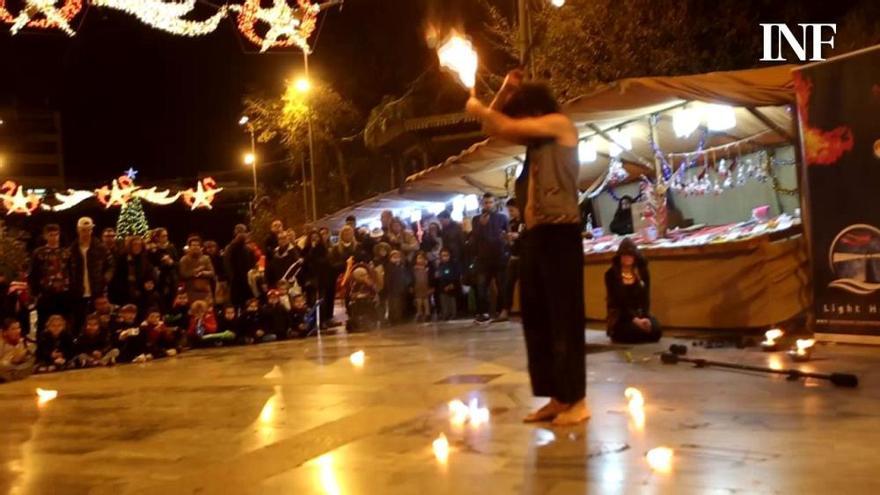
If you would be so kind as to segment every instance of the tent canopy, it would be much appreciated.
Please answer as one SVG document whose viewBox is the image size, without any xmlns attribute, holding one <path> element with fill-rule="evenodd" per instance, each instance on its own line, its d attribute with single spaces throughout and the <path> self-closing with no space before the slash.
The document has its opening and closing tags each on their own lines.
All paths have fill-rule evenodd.
<svg viewBox="0 0 880 495">
<path fill-rule="evenodd" d="M 632 150 L 624 151 L 620 157 L 631 173 L 650 173 L 654 163 L 654 153 L 650 143 L 652 127 L 648 117 L 658 115 L 653 129 L 656 142 L 664 155 L 690 153 L 698 148 L 701 136 L 698 131 L 685 138 L 677 136 L 673 127 L 672 112 L 679 108 L 709 108 L 707 104 L 721 104 L 735 107 L 736 126 L 723 132 L 713 132 L 706 140 L 703 148 L 718 148 L 718 157 L 755 147 L 771 146 L 788 142 L 794 139 L 793 116 L 789 107 L 794 101 L 791 65 L 766 68 L 685 76 L 630 78 L 602 85 L 564 105 L 564 111 L 571 116 L 578 128 L 582 139 L 596 138 L 600 142 L 597 160 L 582 165 L 579 176 L 580 186 L 585 189 L 607 170 L 610 160 L 607 151 L 602 149 L 609 131 L 625 127 L 631 136 Z M 523 161 L 525 148 L 499 139 L 489 138 L 435 166 L 408 177 L 406 187 L 443 188 L 464 181 L 487 192 L 508 191 L 510 169 Z M 720 148 L 738 142 L 738 147 Z"/>
<path fill-rule="evenodd" d="M 582 190 L 594 186 L 608 168 L 611 161 L 608 148 L 610 131 L 626 128 L 632 142 L 632 149 L 623 151 L 619 157 L 632 176 L 653 173 L 655 156 L 650 140 L 652 133 L 662 154 L 675 165 L 699 148 L 704 133 L 697 131 L 686 137 L 677 136 L 673 124 L 673 113 L 681 107 L 710 112 L 710 103 L 733 106 L 737 125 L 724 131 L 714 131 L 705 136 L 703 150 L 712 150 L 713 158 L 791 142 L 795 135 L 792 105 L 794 100 L 792 64 L 765 68 L 684 76 L 630 78 L 602 85 L 564 105 L 563 109 L 575 122 L 582 140 L 592 140 L 597 146 L 597 159 L 581 165 L 579 180 Z M 511 190 L 517 167 L 524 159 L 525 147 L 499 139 L 491 138 L 476 144 L 439 164 L 408 177 L 403 188 L 368 199 L 325 218 L 321 225 L 340 226 L 348 214 L 355 214 L 360 220 L 378 216 L 381 210 L 412 207 L 412 201 L 448 201 L 459 194 L 476 194 L 487 192 L 504 196 Z M 658 116 L 652 125 L 651 115 Z"/>
</svg>

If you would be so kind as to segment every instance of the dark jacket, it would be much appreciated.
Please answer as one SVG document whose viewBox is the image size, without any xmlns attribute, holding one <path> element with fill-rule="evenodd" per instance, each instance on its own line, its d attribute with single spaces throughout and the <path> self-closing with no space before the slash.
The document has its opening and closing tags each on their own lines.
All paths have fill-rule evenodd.
<svg viewBox="0 0 880 495">
<path fill-rule="evenodd" d="M 150 261 L 148 253 L 144 252 L 138 255 L 122 254 L 116 258 L 115 267 L 110 285 L 109 296 L 112 303 L 121 305 L 130 303 L 140 304 L 146 280 L 156 282 L 156 270 Z"/>
<path fill-rule="evenodd" d="M 263 318 L 260 311 L 250 312 L 244 310 L 239 318 L 241 331 L 244 337 L 255 338 L 257 330 L 261 330 L 265 331 L 263 323 Z"/>
<path fill-rule="evenodd" d="M 228 319 L 224 317 L 226 316 L 221 316 L 218 320 L 218 333 L 229 332 L 235 333 L 237 335 L 241 335 L 241 319 L 237 316 L 232 319 Z"/>
<path fill-rule="evenodd" d="M 507 248 L 507 241 L 506 237 L 508 229 L 508 221 L 506 217 L 496 212 L 489 212 L 487 222 L 484 226 L 482 220 L 483 214 L 474 217 L 472 220 L 473 229 L 471 233 L 472 244 L 474 249 L 473 254 L 476 260 L 482 263 L 504 263 L 508 255 Z"/>
<path fill-rule="evenodd" d="M 52 335 L 49 331 L 43 331 L 38 338 L 36 356 L 39 363 L 49 365 L 53 364 L 54 360 L 52 357 L 52 352 L 59 351 L 64 355 L 65 361 L 74 356 L 74 341 L 70 331 L 64 330 L 56 337 Z"/>
<path fill-rule="evenodd" d="M 246 236 L 240 235 L 234 239 L 224 250 L 224 265 L 231 292 L 231 302 L 237 306 L 243 306 L 247 299 L 253 296 L 248 281 L 248 273 L 256 264 L 257 260 L 254 252 L 246 246 Z"/>
<path fill-rule="evenodd" d="M 88 335 L 83 332 L 75 339 L 74 346 L 74 351 L 76 355 L 83 354 L 91 355 L 93 352 L 98 351 L 105 355 L 111 348 L 111 342 L 109 332 L 101 328 L 96 335 Z"/>
<path fill-rule="evenodd" d="M 441 229 L 441 238 L 443 243 L 443 247 L 449 250 L 452 260 L 460 263 L 464 261 L 463 256 L 465 241 L 464 234 L 461 226 L 459 223 L 450 220 L 449 224 Z"/>
<path fill-rule="evenodd" d="M 461 294 L 461 278 L 460 271 L 457 265 L 451 261 L 445 263 L 439 262 L 435 275 L 435 285 L 438 292 L 453 295 Z"/>
<path fill-rule="evenodd" d="M 267 304 L 262 311 L 262 316 L 263 330 L 268 334 L 275 334 L 279 340 L 286 339 L 289 331 L 291 327 L 290 322 L 290 315 L 288 311 L 281 303 L 275 305 Z"/>
<path fill-rule="evenodd" d="M 390 262 L 385 265 L 385 274 L 384 293 L 389 297 L 399 297 L 408 294 L 409 290 L 412 286 L 412 276 L 409 268 L 404 264 L 396 265 Z"/>
<path fill-rule="evenodd" d="M 623 283 L 621 276 L 620 255 L 615 255 L 612 262 L 612 266 L 605 272 L 605 282 L 607 297 L 608 330 L 610 334 L 629 324 L 636 317 L 645 318 L 650 316 L 650 276 L 646 260 L 640 255 L 636 257 L 635 270 L 639 279 L 633 284 L 628 286 Z"/>
<path fill-rule="evenodd" d="M 87 252 L 87 259 L 83 259 L 78 240 L 70 246 L 71 262 L 70 266 L 71 272 L 71 295 L 79 298 L 84 297 L 84 271 L 87 266 L 90 291 L 90 296 L 95 297 L 106 292 L 108 278 L 110 271 L 107 261 L 107 251 L 103 244 L 93 237 Z"/>
</svg>

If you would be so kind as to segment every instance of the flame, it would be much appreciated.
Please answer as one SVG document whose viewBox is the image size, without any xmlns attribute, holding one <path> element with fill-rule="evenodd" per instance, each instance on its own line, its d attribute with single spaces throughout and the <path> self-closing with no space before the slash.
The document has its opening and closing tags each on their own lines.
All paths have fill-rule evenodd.
<svg viewBox="0 0 880 495">
<path fill-rule="evenodd" d="M 316 459 L 315 461 L 319 468 L 318 474 L 320 483 L 325 494 L 332 495 L 338 495 L 343 493 L 338 481 L 334 467 L 334 453 L 327 453 Z"/>
<path fill-rule="evenodd" d="M 780 329 L 777 328 L 769 330 L 765 333 L 765 340 L 762 344 L 770 345 L 774 345 L 776 340 L 783 336 L 784 332 Z"/>
<path fill-rule="evenodd" d="M 462 84 L 468 88 L 474 88 L 478 63 L 478 57 L 470 41 L 453 31 L 449 38 L 442 45 L 438 50 L 438 55 L 441 66 L 449 69 L 457 74 Z"/>
<path fill-rule="evenodd" d="M 768 362 L 769 367 L 774 370 L 783 370 L 783 364 L 780 357 L 775 353 L 770 355 Z"/>
<path fill-rule="evenodd" d="M 486 407 L 480 407 L 477 399 L 473 398 L 467 405 L 461 401 L 457 399 L 450 401 L 448 405 L 450 416 L 450 422 L 455 426 L 459 427 L 469 422 L 473 426 L 477 427 L 484 423 L 488 422 L 490 418 L 490 410 Z"/>
<path fill-rule="evenodd" d="M 674 450 L 667 447 L 657 447 L 648 451 L 646 457 L 648 464 L 653 471 L 665 474 L 671 472 L 674 455 Z"/>
<path fill-rule="evenodd" d="M 437 460 L 440 464 L 445 466 L 447 464 L 449 455 L 449 443 L 444 433 L 440 433 L 440 434 L 432 443 L 432 447 L 434 455 Z"/>
<path fill-rule="evenodd" d="M 58 396 L 58 390 L 48 390 L 40 388 L 36 388 L 36 393 L 38 397 L 38 404 L 41 405 L 53 400 Z"/>
<path fill-rule="evenodd" d="M 350 361 L 353 366 L 358 367 L 363 367 L 365 360 L 365 355 L 364 351 L 360 350 L 355 352 L 350 355 Z"/>
<path fill-rule="evenodd" d="M 644 398 L 640 390 L 633 387 L 629 387 L 624 391 L 624 395 L 628 401 L 628 407 L 630 415 L 638 431 L 643 431 L 645 423 Z"/>
<path fill-rule="evenodd" d="M 815 339 L 812 338 L 808 339 L 796 339 L 796 351 L 797 355 L 801 356 L 805 356 L 815 344 Z"/>
</svg>

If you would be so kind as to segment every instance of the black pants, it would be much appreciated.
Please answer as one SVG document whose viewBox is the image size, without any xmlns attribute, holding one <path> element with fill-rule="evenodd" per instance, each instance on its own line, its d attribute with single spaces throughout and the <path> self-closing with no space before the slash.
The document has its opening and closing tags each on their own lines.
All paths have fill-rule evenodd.
<svg viewBox="0 0 880 495">
<path fill-rule="evenodd" d="M 505 279 L 503 306 L 499 303 L 501 311 L 502 310 L 512 311 L 515 289 L 516 285 L 519 280 L 520 265 L 520 261 L 519 257 L 511 257 L 508 261 Z"/>
<path fill-rule="evenodd" d="M 505 302 L 505 276 L 507 268 L 506 260 L 502 259 L 495 260 L 477 260 L 476 265 L 476 279 L 477 288 L 476 308 L 477 314 L 489 314 L 490 310 L 490 297 L 492 282 L 495 282 L 497 297 L 496 310 L 505 309 L 507 306 Z"/>
<path fill-rule="evenodd" d="M 586 393 L 585 325 L 583 274 L 583 251 L 579 225 L 574 224 L 547 224 L 531 228 L 524 234 L 520 270 L 520 289 L 523 325 L 526 342 L 529 372 L 534 396 L 554 398 L 565 403 L 574 403 L 584 398 Z"/>
<path fill-rule="evenodd" d="M 652 327 L 650 332 L 646 332 L 632 323 L 632 316 L 628 315 L 619 319 L 618 322 L 609 329 L 608 335 L 614 343 L 624 343 L 628 344 L 651 343 L 658 342 L 662 336 L 662 331 L 658 320 L 651 316 L 647 316 L 651 323 Z"/>
<path fill-rule="evenodd" d="M 320 318 L 322 323 L 330 322 L 333 318 L 336 294 L 336 282 L 338 277 L 336 272 L 332 272 L 324 275 L 319 285 L 322 302 L 320 308 Z"/>
</svg>

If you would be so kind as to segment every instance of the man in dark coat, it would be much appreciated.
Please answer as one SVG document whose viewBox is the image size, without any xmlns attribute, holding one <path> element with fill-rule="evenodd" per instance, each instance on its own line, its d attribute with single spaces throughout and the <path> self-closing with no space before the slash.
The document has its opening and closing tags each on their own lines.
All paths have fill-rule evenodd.
<svg viewBox="0 0 880 495">
<path fill-rule="evenodd" d="M 71 260 L 70 266 L 71 274 L 70 280 L 73 311 L 73 325 L 72 330 L 75 336 L 84 323 L 86 315 L 91 312 L 93 299 L 106 293 L 107 284 L 112 274 L 112 267 L 108 266 L 108 254 L 102 242 L 93 236 L 94 223 L 90 217 L 83 217 L 78 220 L 77 227 L 77 239 L 70 248 Z"/>
<path fill-rule="evenodd" d="M 254 296 L 248 283 L 248 273 L 255 265 L 257 260 L 253 251 L 247 247 L 248 236 L 247 228 L 240 224 L 235 226 L 233 239 L 224 251 L 224 263 L 230 287 L 230 296 L 232 304 L 240 308 L 244 306 L 248 300 Z"/>
</svg>

